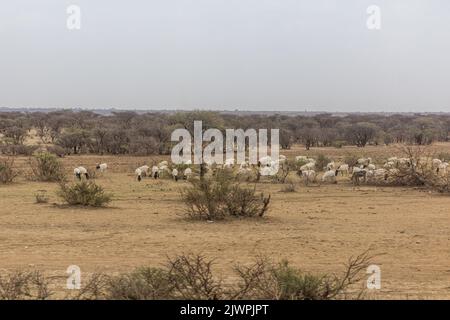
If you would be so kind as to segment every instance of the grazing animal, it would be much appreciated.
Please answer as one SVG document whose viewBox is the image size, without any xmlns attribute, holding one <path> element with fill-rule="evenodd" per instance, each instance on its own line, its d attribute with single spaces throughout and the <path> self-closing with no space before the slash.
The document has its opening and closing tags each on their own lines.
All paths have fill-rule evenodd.
<svg viewBox="0 0 450 320">
<path fill-rule="evenodd" d="M 138 168 L 141 170 L 141 175 L 146 177 L 147 175 L 148 177 L 149 169 L 150 169 L 149 166 L 145 165 L 142 166 Z"/>
<path fill-rule="evenodd" d="M 341 164 L 338 168 L 337 170 L 341 173 L 342 176 L 350 174 L 349 173 L 349 165 L 347 164 Z"/>
<path fill-rule="evenodd" d="M 159 176 L 159 168 L 157 166 L 153 166 L 151 170 L 152 177 L 155 179 L 157 179 Z"/>
<path fill-rule="evenodd" d="M 306 185 L 310 184 L 308 183 L 310 182 L 314 182 L 316 178 L 316 172 L 313 170 L 303 170 L 305 171 L 299 170 L 297 173 L 298 175 L 302 177 Z"/>
<path fill-rule="evenodd" d="M 82 178 L 83 175 L 86 179 L 87 180 L 89 179 L 89 175 L 86 169 L 85 168 L 80 166 L 74 169 L 74 174 L 80 181 Z"/>
<path fill-rule="evenodd" d="M 335 168 L 335 163 L 333 160 L 332 162 L 328 163 L 326 167 L 327 172 L 328 171 L 336 169 Z"/>
<path fill-rule="evenodd" d="M 177 183 L 178 179 L 178 171 L 175 167 L 172 171 L 172 176 L 173 178 Z"/>
<path fill-rule="evenodd" d="M 183 175 L 183 179 L 186 180 L 190 178 L 192 174 L 192 169 L 190 168 L 186 168 L 184 171 Z"/>
<path fill-rule="evenodd" d="M 330 170 L 325 172 L 322 177 L 322 182 L 328 181 L 327 182 L 337 183 L 336 176 L 337 176 L 339 171 L 337 170 Z"/>
<path fill-rule="evenodd" d="M 143 172 L 142 172 L 141 168 L 137 168 L 135 171 L 135 175 L 136 175 L 138 181 L 140 182 L 142 180 L 142 176 Z"/>
<path fill-rule="evenodd" d="M 446 162 L 442 162 L 438 167 L 436 171 L 438 173 L 440 173 L 444 175 L 447 175 L 447 169 L 449 165 L 450 164 Z"/>
<path fill-rule="evenodd" d="M 103 164 L 97 164 L 96 169 L 103 173 L 104 172 L 106 171 L 108 167 L 106 163 L 101 163 Z"/>
</svg>

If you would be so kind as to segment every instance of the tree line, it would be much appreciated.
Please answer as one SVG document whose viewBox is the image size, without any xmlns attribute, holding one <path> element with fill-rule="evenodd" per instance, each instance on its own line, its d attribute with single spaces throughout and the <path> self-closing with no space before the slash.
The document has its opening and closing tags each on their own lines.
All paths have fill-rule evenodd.
<svg viewBox="0 0 450 320">
<path fill-rule="evenodd" d="M 0 154 L 30 154 L 43 145 L 50 151 L 60 154 L 104 154 L 161 155 L 170 153 L 171 147 L 170 134 L 177 128 L 185 128 L 192 131 L 194 120 L 203 120 L 203 129 L 216 128 L 223 130 L 227 128 L 238 129 L 280 129 L 280 144 L 283 149 L 289 149 L 294 144 L 302 144 L 307 149 L 320 146 L 329 147 L 341 147 L 347 145 L 352 145 L 363 148 L 367 145 L 387 145 L 393 143 L 406 143 L 420 145 L 426 145 L 438 141 L 449 141 L 450 115 L 444 114 L 394 114 L 390 115 L 376 114 L 351 114 L 343 116 L 335 116 L 325 113 L 312 116 L 293 116 L 280 114 L 266 115 L 244 115 L 206 111 L 176 112 L 170 113 L 154 112 L 140 113 L 128 111 L 116 112 L 106 115 L 99 114 L 91 111 L 79 111 L 63 110 L 50 112 L 0 112 Z M 30 136 L 35 136 L 33 143 L 26 142 Z"/>
</svg>

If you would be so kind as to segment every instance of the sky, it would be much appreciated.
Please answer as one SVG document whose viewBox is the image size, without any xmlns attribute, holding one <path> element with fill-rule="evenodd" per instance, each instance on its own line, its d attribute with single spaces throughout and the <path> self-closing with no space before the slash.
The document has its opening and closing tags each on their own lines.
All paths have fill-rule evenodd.
<svg viewBox="0 0 450 320">
<path fill-rule="evenodd" d="M 36 107 L 148 109 L 184 109 L 289 111 L 376 112 L 450 112 L 450 0 L 172 0 L 131 0 L 127 1 L 95 0 L 13 0 L 0 3 L 0 107 Z M 67 25 L 69 5 L 76 5 L 81 9 L 80 30 L 68 30 Z M 380 8 L 380 30 L 367 28 L 367 8 L 374 4 Z"/>
</svg>

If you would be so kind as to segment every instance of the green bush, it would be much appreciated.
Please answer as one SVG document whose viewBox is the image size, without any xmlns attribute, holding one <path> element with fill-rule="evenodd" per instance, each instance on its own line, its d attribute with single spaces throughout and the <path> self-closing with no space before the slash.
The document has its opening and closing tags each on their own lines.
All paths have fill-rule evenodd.
<svg viewBox="0 0 450 320">
<path fill-rule="evenodd" d="M 228 217 L 252 217 L 257 216 L 261 217 L 267 212 L 270 199 L 270 194 L 267 198 L 263 194 L 257 195 L 255 189 L 243 187 L 236 181 L 229 170 L 221 170 L 219 168 L 213 176 L 206 176 L 200 179 L 195 179 L 189 180 L 192 186 L 181 193 L 182 199 L 188 208 L 187 213 L 189 217 L 208 220 L 219 220 Z"/>
<path fill-rule="evenodd" d="M 14 168 L 14 159 L 12 158 L 8 158 L 4 159 L 0 159 L 0 183 L 6 184 L 7 183 L 11 183 L 15 179 L 18 174 L 18 173 Z"/>
<path fill-rule="evenodd" d="M 62 164 L 61 163 L 54 154 L 44 152 L 36 155 L 30 159 L 30 166 L 35 180 L 47 182 L 59 182 L 65 180 L 65 176 Z"/>
<path fill-rule="evenodd" d="M 331 161 L 328 157 L 323 154 L 319 154 L 317 157 L 316 162 L 316 170 L 318 171 L 322 171 L 327 165 L 327 164 L 331 162 Z"/>
<path fill-rule="evenodd" d="M 58 194 L 67 204 L 72 205 L 78 205 L 96 207 L 101 207 L 105 206 L 112 200 L 110 194 L 106 194 L 101 186 L 97 185 L 94 181 L 82 181 L 71 185 L 61 184 L 61 188 Z"/>
</svg>

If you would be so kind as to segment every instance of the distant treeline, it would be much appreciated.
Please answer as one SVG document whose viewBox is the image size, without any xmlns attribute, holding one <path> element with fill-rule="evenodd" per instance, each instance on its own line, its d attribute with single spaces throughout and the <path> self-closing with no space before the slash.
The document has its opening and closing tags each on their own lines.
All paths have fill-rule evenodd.
<svg viewBox="0 0 450 320">
<path fill-rule="evenodd" d="M 407 143 L 419 145 L 431 144 L 436 141 L 449 141 L 450 115 L 439 115 L 433 114 L 425 115 L 397 114 L 393 115 L 371 114 L 352 114 L 344 116 L 335 116 L 328 114 L 320 114 L 311 116 L 267 115 L 248 115 L 226 114 L 208 111 L 164 113 L 113 112 L 110 116 L 87 111 L 24 112 L 0 112 L 0 154 L 32 154 L 37 148 L 44 147 L 57 154 L 78 154 L 82 153 L 107 154 L 122 154 L 145 155 L 170 153 L 172 144 L 170 137 L 173 130 L 177 128 L 186 128 L 192 132 L 194 120 L 203 120 L 203 129 L 214 128 L 224 130 L 228 128 L 237 129 L 280 129 L 280 144 L 283 149 L 288 149 L 294 144 L 302 144 L 307 149 L 318 146 L 341 147 L 347 145 L 363 147 L 369 144 L 376 145 L 387 145 L 393 143 Z M 33 145 L 25 143 L 32 132 L 36 135 Z"/>
</svg>

